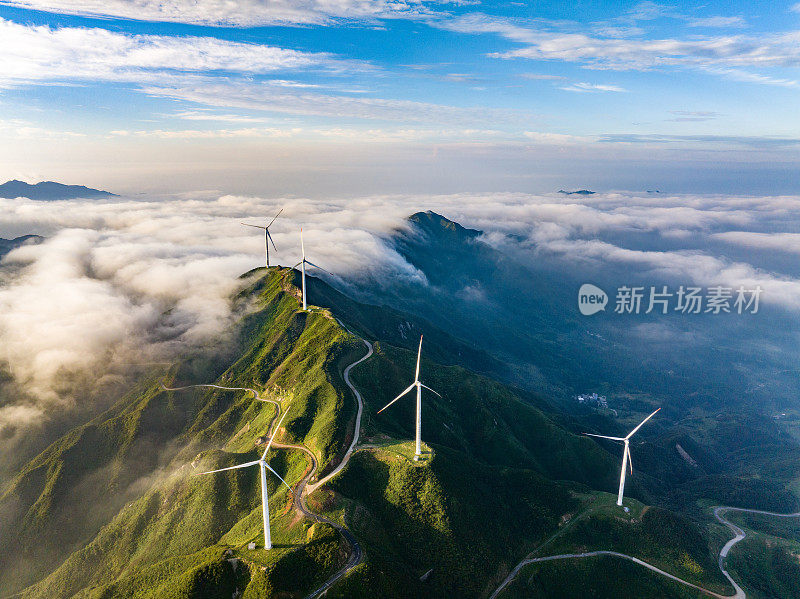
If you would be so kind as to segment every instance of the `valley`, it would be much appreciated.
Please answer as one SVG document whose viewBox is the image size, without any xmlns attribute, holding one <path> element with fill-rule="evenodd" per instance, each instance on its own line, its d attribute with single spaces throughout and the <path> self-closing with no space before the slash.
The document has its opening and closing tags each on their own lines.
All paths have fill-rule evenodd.
<svg viewBox="0 0 800 599">
<path fill-rule="evenodd" d="M 758 508 L 791 504 L 790 494 L 760 495 L 745 481 L 755 455 L 742 462 L 737 475 L 745 486 L 739 495 L 730 494 L 731 475 L 712 474 L 713 459 L 687 432 L 666 434 L 662 423 L 630 448 L 637 466 L 625 496 L 626 514 L 612 502 L 619 465 L 616 452 L 579 433 L 588 429 L 612 432 L 627 425 L 589 410 L 568 415 L 558 401 L 490 377 L 502 371 L 501 361 L 410 313 L 353 300 L 315 277 L 307 281 L 312 304 L 303 312 L 298 271 L 275 267 L 248 272 L 245 288 L 234 300 L 242 307 L 233 361 L 226 366 L 196 358 L 157 368 L 111 408 L 66 434 L 25 466 L 0 498 L 13 535 L 0 552 L 0 586 L 7 597 L 272 597 L 443 597 L 534 597 L 593 588 L 599 597 L 612 596 L 620 587 L 591 585 L 591 577 L 608 568 L 621 573 L 628 588 L 675 598 L 699 595 L 733 596 L 736 592 L 719 568 L 708 503 L 716 495 L 698 482 L 706 476 L 738 501 Z M 260 510 L 253 473 L 236 470 L 200 478 L 195 473 L 245 462 L 272 436 L 276 437 L 269 463 L 292 488 L 292 493 L 270 482 L 272 550 L 259 549 Z M 382 414 L 376 412 L 409 382 L 419 334 L 424 333 L 422 378 L 442 395 L 424 396 L 423 460 L 413 461 L 413 401 L 403 402 Z M 78 498 L 104 508 L 75 518 Z M 664 463 L 705 472 L 666 474 Z M 568 561 L 578 572 L 566 579 L 560 574 Z M 60 531 L 51 542 L 41 542 L 46 530 Z M 278 431 L 274 425 L 284 412 L 288 418 Z M 30 565 L 20 572 L 19 559 Z"/>
</svg>

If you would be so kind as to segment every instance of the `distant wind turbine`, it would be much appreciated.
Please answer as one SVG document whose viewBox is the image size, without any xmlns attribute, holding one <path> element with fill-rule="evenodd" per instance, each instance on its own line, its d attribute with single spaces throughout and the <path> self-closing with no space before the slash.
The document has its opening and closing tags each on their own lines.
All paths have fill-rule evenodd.
<svg viewBox="0 0 800 599">
<path fill-rule="evenodd" d="M 415 379 L 412 384 L 388 404 L 378 411 L 378 414 L 411 391 L 416 387 L 416 437 L 415 460 L 419 460 L 421 456 L 421 389 L 424 388 L 441 397 L 441 395 L 429 387 L 423 384 L 419 381 L 421 349 L 423 337 L 421 334 L 416 366 Z"/>
<path fill-rule="evenodd" d="M 283 420 L 288 412 L 288 409 L 279 421 L 272 436 L 269 441 L 265 450 L 259 460 L 254 461 L 226 468 L 200 473 L 197 475 L 202 475 L 249 467 L 258 464 L 260 469 L 261 490 L 262 498 L 262 507 L 265 549 L 270 550 L 272 547 L 269 520 L 268 492 L 267 488 L 266 469 L 271 472 L 292 492 L 291 488 L 265 460 L 267 454 L 271 446 Z"/>
<path fill-rule="evenodd" d="M 269 243 L 271 242 L 274 248 L 277 252 L 277 247 L 276 247 L 269 231 L 269 226 L 270 228 L 277 218 L 283 211 L 282 208 L 276 215 L 269 223 L 266 227 L 262 226 L 245 223 L 241 223 L 242 225 L 257 228 L 264 230 L 265 251 L 266 257 L 266 266 L 268 270 L 270 266 L 269 253 Z"/>
<path fill-rule="evenodd" d="M 646 418 L 637 426 L 624 438 L 600 435 L 588 433 L 583 433 L 584 435 L 612 440 L 624 443 L 624 449 L 622 463 L 618 496 L 617 505 L 622 506 L 623 497 L 626 475 L 626 466 L 630 466 L 631 474 L 633 473 L 632 460 L 630 455 L 629 440 L 644 424 L 658 412 L 662 408 L 659 408 Z"/>
<path fill-rule="evenodd" d="M 307 308 L 306 279 L 306 271 L 305 266 L 307 264 L 324 272 L 328 272 L 306 259 L 305 255 L 302 226 L 300 229 L 301 249 L 302 253 L 302 260 L 296 264 L 293 268 L 297 268 L 297 266 L 301 266 L 302 280 L 302 303 L 304 312 Z"/>
</svg>

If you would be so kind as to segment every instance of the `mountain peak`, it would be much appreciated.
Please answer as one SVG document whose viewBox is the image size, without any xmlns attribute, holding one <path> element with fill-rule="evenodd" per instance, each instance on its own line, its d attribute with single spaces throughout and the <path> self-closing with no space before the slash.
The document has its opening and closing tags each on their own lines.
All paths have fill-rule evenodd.
<svg viewBox="0 0 800 599">
<path fill-rule="evenodd" d="M 466 228 L 438 213 L 429 210 L 424 212 L 418 212 L 408 217 L 409 221 L 415 224 L 425 232 L 438 236 L 445 236 L 449 238 L 469 239 L 473 239 L 481 235 L 482 231 Z"/>
<path fill-rule="evenodd" d="M 19 180 L 14 179 L 0 185 L 0 198 L 11 198 L 24 197 L 34 200 L 50 201 L 67 199 L 84 198 L 96 199 L 101 198 L 113 197 L 117 195 L 107 191 L 94 189 L 80 185 L 67 185 L 51 181 L 43 181 L 33 185 Z"/>
<path fill-rule="evenodd" d="M 557 192 L 565 195 L 593 195 L 597 192 L 585 189 L 581 189 L 576 191 L 569 191 L 561 189 Z"/>
</svg>

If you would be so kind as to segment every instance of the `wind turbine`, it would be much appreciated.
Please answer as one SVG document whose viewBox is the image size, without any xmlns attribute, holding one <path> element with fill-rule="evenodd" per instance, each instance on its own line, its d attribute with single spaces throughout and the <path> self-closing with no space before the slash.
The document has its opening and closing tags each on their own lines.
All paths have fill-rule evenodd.
<svg viewBox="0 0 800 599">
<path fill-rule="evenodd" d="M 421 390 L 423 387 L 440 397 L 441 395 L 429 387 L 423 384 L 419 381 L 421 349 L 423 337 L 421 334 L 416 366 L 415 379 L 413 383 L 399 395 L 380 410 L 379 409 L 378 414 L 400 399 L 416 387 L 416 436 L 415 461 L 420 459 L 421 455 Z"/>
<path fill-rule="evenodd" d="M 301 248 L 302 254 L 302 260 L 293 267 L 301 266 L 302 280 L 302 303 L 304 312 L 307 308 L 306 281 L 306 271 L 305 266 L 307 264 L 324 272 L 328 272 L 306 259 L 304 247 L 302 227 L 300 229 Z"/>
<path fill-rule="evenodd" d="M 200 473 L 197 475 L 202 475 L 249 467 L 258 464 L 260 469 L 262 504 L 265 549 L 270 550 L 272 547 L 269 520 L 268 492 L 267 488 L 266 469 L 271 472 L 292 492 L 291 488 L 265 460 L 267 454 L 271 446 L 283 420 L 288 412 L 288 409 L 279 421 L 272 436 L 269 441 L 265 450 L 259 460 L 254 461 L 226 468 Z"/>
<path fill-rule="evenodd" d="M 242 225 L 256 228 L 263 229 L 265 233 L 264 238 L 265 242 L 266 264 L 268 270 L 270 266 L 269 257 L 269 242 L 271 242 L 274 248 L 277 252 L 277 247 L 275 246 L 274 241 L 271 236 L 269 232 L 269 227 L 274 223 L 277 218 L 283 211 L 283 209 L 281 209 L 272 220 L 266 227 L 245 223 L 241 223 Z"/>
<path fill-rule="evenodd" d="M 662 408 L 658 408 L 637 426 L 624 438 L 586 433 L 582 434 L 589 436 L 607 439 L 624 443 L 624 448 L 617 504 L 618 506 L 622 506 L 623 497 L 626 475 L 626 466 L 630 466 L 631 475 L 633 473 L 632 460 L 630 454 L 629 440 L 644 424 L 658 412 Z"/>
</svg>

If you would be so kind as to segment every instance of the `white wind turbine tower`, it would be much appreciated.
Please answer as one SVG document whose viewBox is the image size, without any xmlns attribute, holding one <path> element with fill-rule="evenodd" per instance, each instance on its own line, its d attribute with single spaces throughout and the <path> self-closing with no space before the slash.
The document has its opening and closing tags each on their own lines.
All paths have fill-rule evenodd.
<svg viewBox="0 0 800 599">
<path fill-rule="evenodd" d="M 644 424 L 658 412 L 662 408 L 659 408 L 646 418 L 637 426 L 624 438 L 586 433 L 582 434 L 589 436 L 607 439 L 624 443 L 624 448 L 619 488 L 617 503 L 618 506 L 622 506 L 623 497 L 626 475 L 626 466 L 630 466 L 631 473 L 633 472 L 632 461 L 630 454 L 629 440 Z"/>
<path fill-rule="evenodd" d="M 269 255 L 269 243 L 271 242 L 274 248 L 277 252 L 277 248 L 275 245 L 270 233 L 269 234 L 269 229 L 275 221 L 279 215 L 283 212 L 282 208 L 276 215 L 269 223 L 266 227 L 262 226 L 245 223 L 241 223 L 242 225 L 257 228 L 264 230 L 265 251 L 266 257 L 266 266 L 268 270 L 270 266 Z"/>
<path fill-rule="evenodd" d="M 416 387 L 416 437 L 415 460 L 419 460 L 421 456 L 421 390 L 423 387 L 440 397 L 441 395 L 429 387 L 423 384 L 419 381 L 421 350 L 423 336 L 421 334 L 416 366 L 415 379 L 412 384 L 388 404 L 378 411 L 378 414 L 400 399 Z"/>
<path fill-rule="evenodd" d="M 305 255 L 302 226 L 300 229 L 301 249 L 302 253 L 302 260 L 293 267 L 301 266 L 302 286 L 302 304 L 304 312 L 307 308 L 306 279 L 306 264 L 323 271 L 324 272 L 328 272 L 306 259 Z"/>
<path fill-rule="evenodd" d="M 262 498 L 262 509 L 264 532 L 265 549 L 270 550 L 272 547 L 269 520 L 268 491 L 267 487 L 266 470 L 271 472 L 292 492 L 291 488 L 265 460 L 267 454 L 271 446 L 283 420 L 288 412 L 288 409 L 279 421 L 272 436 L 269 441 L 265 450 L 259 460 L 254 461 L 226 468 L 200 473 L 198 475 L 210 474 L 224 471 L 249 467 L 258 464 L 260 469 L 261 490 Z"/>
</svg>

